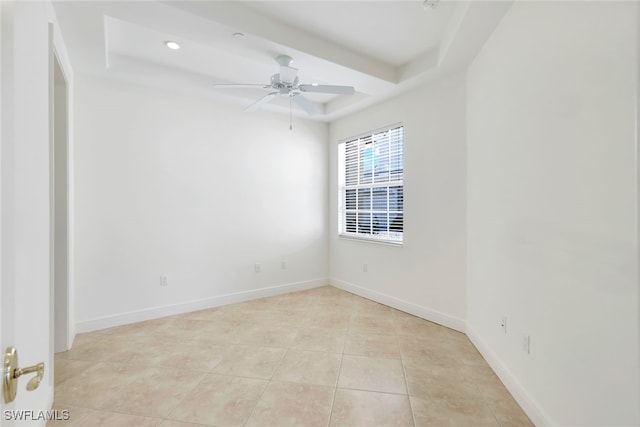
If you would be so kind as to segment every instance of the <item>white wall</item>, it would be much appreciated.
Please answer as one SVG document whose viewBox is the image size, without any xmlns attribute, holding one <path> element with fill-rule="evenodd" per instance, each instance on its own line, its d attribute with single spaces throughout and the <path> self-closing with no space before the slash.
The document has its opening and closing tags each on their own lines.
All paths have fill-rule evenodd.
<svg viewBox="0 0 640 427">
<path fill-rule="evenodd" d="M 464 330 L 466 288 L 466 224 L 465 83 L 465 74 L 458 74 L 434 83 L 424 85 L 410 92 L 330 124 L 330 194 L 329 199 L 330 277 L 335 285 L 460 330 Z M 405 224 L 404 246 L 400 247 L 338 238 L 337 145 L 340 140 L 402 121 L 405 127 L 405 178 L 404 182 Z M 362 272 L 365 262 L 368 266 L 368 272 Z"/>
<path fill-rule="evenodd" d="M 80 330 L 88 330 L 264 295 L 253 291 L 275 286 L 313 286 L 326 283 L 328 255 L 327 228 L 327 124 L 295 119 L 293 132 L 289 130 L 288 117 L 261 112 L 246 113 L 239 107 L 198 98 L 192 98 L 88 76 L 77 76 L 75 170 L 76 196 L 76 248 L 77 318 Z M 169 286 L 160 287 L 160 275 L 168 276 Z M 254 263 L 261 263 L 261 273 L 254 272 Z M 282 260 L 287 261 L 287 269 L 281 269 Z"/>
<path fill-rule="evenodd" d="M 633 2 L 516 2 L 468 70 L 468 305 L 467 332 L 538 425 L 585 426 L 639 426 L 638 353 L 638 298 L 636 137 L 637 73 L 637 3 Z M 522 334 L 530 334 L 531 354 L 522 351 Z M 506 336 L 499 326 L 501 315 L 508 316 Z"/>
</svg>

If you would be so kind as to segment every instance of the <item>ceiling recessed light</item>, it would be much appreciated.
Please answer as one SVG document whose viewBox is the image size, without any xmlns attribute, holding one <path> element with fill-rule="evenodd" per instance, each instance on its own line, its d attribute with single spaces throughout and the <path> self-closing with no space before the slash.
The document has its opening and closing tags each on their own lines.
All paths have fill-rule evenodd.
<svg viewBox="0 0 640 427">
<path fill-rule="evenodd" d="M 310 85 L 314 86 L 318 86 L 318 83 L 313 83 Z"/>
<path fill-rule="evenodd" d="M 236 38 L 241 38 L 245 37 L 245 34 L 240 32 L 236 32 L 231 35 Z"/>
<path fill-rule="evenodd" d="M 174 41 L 165 41 L 165 44 L 169 49 L 176 50 L 180 49 L 180 44 Z"/>
</svg>

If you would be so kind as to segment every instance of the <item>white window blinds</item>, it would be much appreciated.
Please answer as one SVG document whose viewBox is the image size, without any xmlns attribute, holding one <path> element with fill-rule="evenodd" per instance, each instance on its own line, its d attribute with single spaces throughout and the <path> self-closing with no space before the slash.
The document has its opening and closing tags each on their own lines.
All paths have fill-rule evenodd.
<svg viewBox="0 0 640 427">
<path fill-rule="evenodd" d="M 402 244 L 403 238 L 403 126 L 397 125 L 392 127 L 342 142 L 339 146 L 339 180 L 340 190 L 339 213 L 339 234 L 344 236 L 376 240 Z"/>
</svg>

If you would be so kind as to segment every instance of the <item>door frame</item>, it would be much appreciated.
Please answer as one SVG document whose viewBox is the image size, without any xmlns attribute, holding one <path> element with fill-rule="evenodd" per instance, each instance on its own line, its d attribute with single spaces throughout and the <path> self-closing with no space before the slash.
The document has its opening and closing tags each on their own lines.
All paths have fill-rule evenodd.
<svg viewBox="0 0 640 427">
<path fill-rule="evenodd" d="M 68 74 L 63 65 L 58 52 L 53 24 L 49 24 L 50 58 L 49 88 L 50 92 L 50 226 L 51 269 L 50 274 L 50 302 L 51 306 L 50 327 L 51 349 L 52 353 L 68 350 L 71 346 L 73 339 L 71 328 L 70 310 L 71 304 L 70 298 L 71 260 L 70 252 L 71 236 L 70 232 L 72 225 L 69 219 L 71 208 L 70 200 L 71 184 L 69 171 L 71 166 L 70 135 L 69 106 L 70 100 L 70 80 Z M 66 224 L 64 228 L 65 252 L 64 261 L 66 272 L 64 282 L 58 281 L 56 266 L 59 252 L 56 248 L 58 244 L 57 221 L 56 215 L 59 186 L 56 178 L 58 167 L 57 152 L 60 144 L 64 144 L 65 160 L 64 158 L 65 176 L 65 220 Z M 57 138 L 60 122 L 57 117 L 58 94 L 56 76 L 57 72 L 64 81 L 64 137 L 62 142 Z M 62 304 L 56 304 L 56 300 L 60 301 L 60 294 L 62 294 Z M 60 309 L 64 312 L 64 316 L 59 316 Z"/>
</svg>

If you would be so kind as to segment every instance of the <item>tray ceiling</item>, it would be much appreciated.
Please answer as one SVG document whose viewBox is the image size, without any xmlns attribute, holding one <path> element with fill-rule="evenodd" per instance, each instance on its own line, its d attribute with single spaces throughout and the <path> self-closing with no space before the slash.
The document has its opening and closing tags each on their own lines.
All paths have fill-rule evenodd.
<svg viewBox="0 0 640 427">
<path fill-rule="evenodd" d="M 75 72 L 106 76 L 139 84 L 223 100 L 247 106 L 268 92 L 258 89 L 214 90 L 213 83 L 268 83 L 271 75 L 278 72 L 277 55 L 290 55 L 301 82 L 355 86 L 356 95 L 304 94 L 324 111 L 316 119 L 330 121 L 410 89 L 415 85 L 462 69 L 470 62 L 510 6 L 510 2 L 464 2 L 441 0 L 436 9 L 424 8 L 421 1 L 390 1 L 123 1 L 54 1 L 54 6 Z M 285 98 L 266 105 L 267 110 L 288 113 L 289 104 Z M 170 50 L 163 43 L 168 40 L 180 42 L 181 50 Z M 306 117 L 305 113 L 294 106 L 294 114 Z"/>
</svg>

